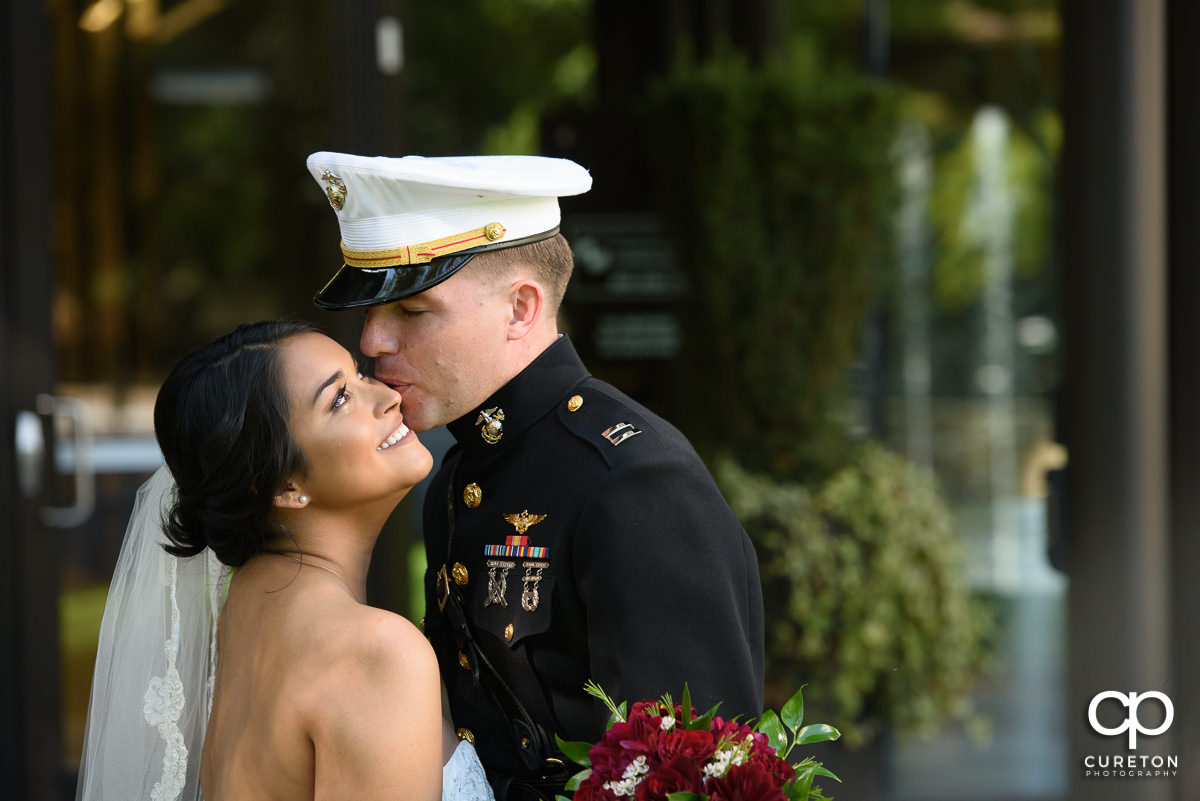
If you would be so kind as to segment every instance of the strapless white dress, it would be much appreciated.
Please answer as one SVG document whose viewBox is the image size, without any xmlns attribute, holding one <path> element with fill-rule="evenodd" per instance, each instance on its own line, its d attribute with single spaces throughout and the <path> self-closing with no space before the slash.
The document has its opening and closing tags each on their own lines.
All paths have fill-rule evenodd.
<svg viewBox="0 0 1200 801">
<path fill-rule="evenodd" d="M 465 740 L 460 742 L 443 768 L 443 778 L 442 801 L 494 801 L 494 794 L 487 780 L 484 769 L 473 746 Z"/>
</svg>

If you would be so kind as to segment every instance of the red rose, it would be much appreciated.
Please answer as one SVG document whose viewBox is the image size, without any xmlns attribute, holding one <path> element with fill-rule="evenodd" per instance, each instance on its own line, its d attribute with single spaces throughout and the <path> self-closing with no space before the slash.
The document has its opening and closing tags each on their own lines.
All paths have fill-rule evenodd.
<svg viewBox="0 0 1200 801">
<path fill-rule="evenodd" d="M 616 798 L 612 793 L 604 789 L 601 785 L 592 783 L 592 781 L 589 777 L 573 794 L 573 801 L 612 801 Z"/>
<path fill-rule="evenodd" d="M 687 757 L 676 757 L 648 775 L 636 786 L 635 801 L 665 801 L 668 793 L 681 792 L 703 793 L 704 789 L 703 776 L 698 765 Z"/>
<path fill-rule="evenodd" d="M 776 750 L 770 744 L 770 739 L 766 734 L 759 732 L 754 732 L 752 735 L 751 753 L 756 755 L 765 756 L 776 756 Z"/>
<path fill-rule="evenodd" d="M 651 717 L 644 715 L 631 715 L 618 737 L 617 742 L 623 749 L 633 752 L 635 756 L 640 753 L 654 755 L 658 749 L 658 744 L 664 733 L 661 727 L 661 718 Z M 612 731 L 617 731 L 615 725 Z"/>
<path fill-rule="evenodd" d="M 657 736 L 646 717 L 643 716 L 614 724 L 603 736 L 600 741 L 589 750 L 589 757 L 594 773 L 602 777 L 600 783 L 610 779 L 620 779 L 626 766 L 638 755 L 644 753 L 650 756 L 656 752 Z"/>
<path fill-rule="evenodd" d="M 752 751 L 749 761 L 762 767 L 772 778 L 777 785 L 781 786 L 795 777 L 795 771 L 792 765 L 775 754 L 774 749 L 770 749 L 769 754 Z"/>
<path fill-rule="evenodd" d="M 683 716 L 682 713 L 682 704 L 676 703 L 674 706 L 674 716 L 676 720 L 681 720 Z M 699 717 L 697 711 L 694 707 L 690 707 L 690 714 L 689 719 L 694 720 Z"/>
<path fill-rule="evenodd" d="M 703 764 L 715 753 L 716 744 L 710 732 L 696 730 L 678 730 L 664 734 L 658 742 L 658 753 L 663 762 L 668 762 L 677 757 L 687 757 L 699 764 Z"/>
<path fill-rule="evenodd" d="M 712 801 L 786 801 L 786 797 L 772 775 L 759 763 L 752 762 L 744 764 L 732 766 L 724 777 L 710 779 L 705 787 Z"/>
<path fill-rule="evenodd" d="M 715 739 L 719 740 L 723 738 L 729 742 L 743 742 L 747 736 L 754 733 L 750 726 L 731 720 L 727 721 L 719 717 L 714 717 L 711 724 L 710 729 Z"/>
<path fill-rule="evenodd" d="M 609 737 L 614 733 L 610 729 L 598 743 L 589 749 L 589 759 L 592 766 L 593 776 L 600 777 L 600 783 L 612 777 L 624 752 L 615 738 Z"/>
<path fill-rule="evenodd" d="M 639 717 L 661 717 L 667 709 L 658 701 L 643 700 L 634 703 L 630 712 L 627 717 L 631 719 Z"/>
</svg>

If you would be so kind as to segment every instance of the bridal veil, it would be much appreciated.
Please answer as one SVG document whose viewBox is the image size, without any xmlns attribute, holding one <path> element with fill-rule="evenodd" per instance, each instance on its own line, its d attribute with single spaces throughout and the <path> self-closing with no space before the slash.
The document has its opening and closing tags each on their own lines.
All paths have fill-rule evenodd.
<svg viewBox="0 0 1200 801">
<path fill-rule="evenodd" d="M 216 661 L 216 622 L 231 573 L 209 550 L 192 558 L 175 558 L 164 550 L 163 520 L 174 497 L 174 484 L 167 467 L 162 467 L 139 489 L 107 597 L 101 628 L 76 797 L 78 801 L 126 801 L 139 798 L 154 801 L 194 801 L 200 798 L 200 754 L 211 703 Z"/>
</svg>

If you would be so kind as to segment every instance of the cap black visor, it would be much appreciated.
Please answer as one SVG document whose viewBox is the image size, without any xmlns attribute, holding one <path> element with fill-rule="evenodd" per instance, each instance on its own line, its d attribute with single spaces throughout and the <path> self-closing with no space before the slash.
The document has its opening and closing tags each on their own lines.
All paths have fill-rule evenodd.
<svg viewBox="0 0 1200 801">
<path fill-rule="evenodd" d="M 371 269 L 365 269 L 343 265 L 314 298 L 315 305 L 324 310 L 340 310 L 373 306 L 396 302 L 420 293 L 443 282 L 463 267 L 477 254 L 484 251 L 516 246 L 549 238 L 559 232 L 557 227 L 549 232 L 504 243 L 497 243 L 433 259 L 430 263 Z"/>
</svg>

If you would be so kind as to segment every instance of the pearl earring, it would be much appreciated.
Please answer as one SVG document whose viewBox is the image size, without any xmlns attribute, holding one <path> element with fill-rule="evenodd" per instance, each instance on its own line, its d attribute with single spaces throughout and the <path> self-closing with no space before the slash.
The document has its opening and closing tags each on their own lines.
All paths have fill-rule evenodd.
<svg viewBox="0 0 1200 801">
<path fill-rule="evenodd" d="M 307 504 L 309 500 L 307 496 L 305 495 L 300 495 L 298 500 L 302 504 Z"/>
</svg>

